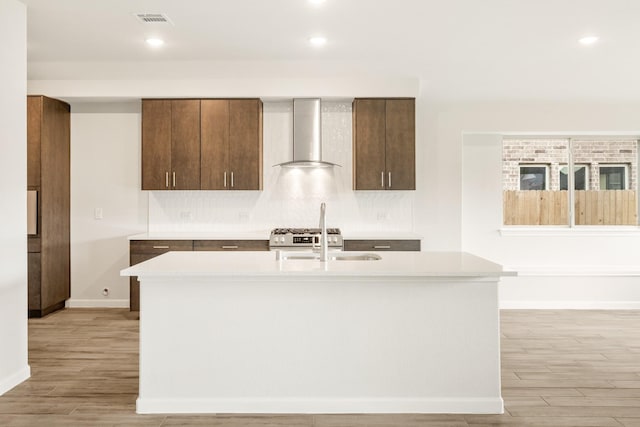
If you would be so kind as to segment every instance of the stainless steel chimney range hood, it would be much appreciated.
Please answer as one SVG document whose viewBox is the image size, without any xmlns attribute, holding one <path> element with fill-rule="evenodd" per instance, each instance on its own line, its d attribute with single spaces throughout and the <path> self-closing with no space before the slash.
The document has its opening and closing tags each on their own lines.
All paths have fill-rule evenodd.
<svg viewBox="0 0 640 427">
<path fill-rule="evenodd" d="M 328 162 L 322 161 L 322 149 L 321 102 L 320 98 L 297 98 L 293 100 L 293 160 L 275 165 L 276 166 L 293 168 L 298 167 L 305 167 L 326 168 L 340 165 Z"/>
</svg>

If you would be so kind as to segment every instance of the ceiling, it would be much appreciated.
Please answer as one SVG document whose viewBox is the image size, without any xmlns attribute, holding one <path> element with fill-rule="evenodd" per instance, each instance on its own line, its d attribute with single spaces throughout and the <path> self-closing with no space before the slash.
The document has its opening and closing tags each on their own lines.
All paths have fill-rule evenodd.
<svg viewBox="0 0 640 427">
<path fill-rule="evenodd" d="M 640 92 L 637 75 L 640 68 L 640 0 L 327 0 L 318 7 L 305 0 L 23 0 L 28 9 L 28 63 L 29 80 L 67 79 L 188 78 L 235 77 L 297 77 L 384 76 L 420 79 L 425 92 L 442 99 L 556 99 L 639 100 Z M 164 13 L 174 24 L 144 24 L 135 19 L 134 13 Z M 143 40 L 150 36 L 160 36 L 167 42 L 162 48 L 151 49 Z M 317 34 L 327 36 L 328 43 L 320 48 L 309 46 L 308 38 Z M 592 46 L 579 45 L 578 38 L 590 34 L 600 35 L 600 41 Z"/>
</svg>

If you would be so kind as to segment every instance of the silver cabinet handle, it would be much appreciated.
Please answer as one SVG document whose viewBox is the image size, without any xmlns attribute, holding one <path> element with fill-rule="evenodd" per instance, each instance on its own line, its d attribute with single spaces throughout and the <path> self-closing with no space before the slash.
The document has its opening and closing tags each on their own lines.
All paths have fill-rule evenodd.
<svg viewBox="0 0 640 427">
<path fill-rule="evenodd" d="M 234 185 L 234 173 L 235 172 L 231 171 L 231 186 L 233 189 Z"/>
<path fill-rule="evenodd" d="M 176 175 L 175 170 L 172 175 L 173 187 L 174 189 L 176 186 Z"/>
<path fill-rule="evenodd" d="M 227 173 L 225 170 L 224 175 L 224 181 L 223 185 L 225 189 L 227 186 Z"/>
<path fill-rule="evenodd" d="M 223 244 L 222 249 L 238 249 L 238 246 L 236 245 L 227 245 L 229 246 L 224 245 Z"/>
<path fill-rule="evenodd" d="M 391 172 L 388 172 L 388 185 L 390 189 L 392 186 Z"/>
<path fill-rule="evenodd" d="M 384 188 L 384 171 L 382 171 L 381 174 L 381 188 Z"/>
<path fill-rule="evenodd" d="M 154 249 L 169 249 L 169 246 L 161 245 L 157 245 L 159 246 L 154 245 L 153 248 Z"/>
<path fill-rule="evenodd" d="M 165 172 L 165 184 L 166 188 L 169 188 L 169 172 L 167 172 L 169 171 Z"/>
<path fill-rule="evenodd" d="M 389 245 L 374 245 L 373 249 L 389 249 L 392 247 Z"/>
</svg>

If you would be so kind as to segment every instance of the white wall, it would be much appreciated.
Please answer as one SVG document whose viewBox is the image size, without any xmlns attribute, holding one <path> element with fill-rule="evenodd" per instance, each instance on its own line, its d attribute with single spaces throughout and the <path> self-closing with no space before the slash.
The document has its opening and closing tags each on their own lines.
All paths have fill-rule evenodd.
<svg viewBox="0 0 640 427">
<path fill-rule="evenodd" d="M 411 232 L 414 228 L 414 192 L 352 191 L 352 152 L 351 101 L 323 101 L 323 154 L 325 159 L 342 165 L 332 170 L 286 170 L 272 165 L 290 160 L 292 152 L 292 105 L 290 101 L 264 101 L 263 157 L 264 191 L 141 191 L 140 128 L 140 102 L 108 102 L 72 103 L 71 121 L 71 298 L 67 305 L 73 307 L 110 306 L 128 306 L 128 279 L 119 276 L 119 271 L 128 265 L 128 243 L 126 236 L 148 231 L 153 232 L 262 231 L 266 240 L 270 228 L 278 226 L 315 226 L 318 222 L 320 201 L 328 202 L 328 224 L 349 231 L 396 231 Z M 103 219 L 95 219 L 96 208 L 102 209 Z M 109 288 L 109 296 L 103 296 L 103 288 Z"/>
<path fill-rule="evenodd" d="M 0 159 L 0 168 L 2 175 L 0 182 L 0 191 L 3 207 L 0 223 L 0 315 L 0 395 L 4 393 L 29 377 L 30 373 L 27 357 L 27 253 L 26 228 L 26 9 L 23 3 L 15 0 L 1 0 L 0 5 L 0 71 L 0 144 L 2 152 Z"/>
<path fill-rule="evenodd" d="M 206 80 L 188 79 L 189 71 L 178 65 L 179 72 L 169 80 L 154 78 L 143 80 L 85 80 L 65 79 L 28 81 L 28 91 L 66 100 L 71 103 L 71 296 L 67 306 L 127 306 L 128 282 L 117 273 L 128 264 L 127 235 L 148 231 L 174 231 L 267 230 L 275 226 L 312 226 L 317 220 L 320 200 L 329 202 L 329 224 L 354 229 L 413 230 L 414 192 L 395 193 L 371 192 L 355 195 L 351 190 L 351 96 L 417 96 L 419 81 L 414 78 L 401 78 L 349 76 L 302 76 L 298 78 L 261 77 L 233 78 L 228 76 Z M 264 123 L 264 192 L 187 192 L 141 192 L 140 187 L 140 124 L 139 101 L 134 109 L 130 100 L 144 97 L 225 97 L 258 96 L 266 99 Z M 290 104 L 281 100 L 296 97 L 322 96 L 329 99 L 324 110 L 325 154 L 327 159 L 343 165 L 331 173 L 303 171 L 304 175 L 325 175 L 294 177 L 297 172 L 285 172 L 271 165 L 288 160 L 292 112 Z M 95 220 L 95 208 L 102 208 L 103 220 Z M 103 296 L 103 288 L 110 288 L 109 296 Z"/>
<path fill-rule="evenodd" d="M 640 111 L 640 104 L 579 103 L 516 104 L 512 103 L 456 108 L 440 114 L 438 123 L 439 147 L 460 158 L 458 153 L 462 150 L 462 161 L 456 165 L 455 172 L 448 170 L 451 180 L 441 183 L 441 194 L 448 193 L 443 188 L 449 188 L 450 216 L 459 218 L 461 226 L 449 225 L 452 234 L 460 229 L 460 247 L 464 250 L 483 256 L 520 271 L 521 277 L 505 279 L 501 288 L 501 303 L 503 307 L 528 308 L 640 308 L 640 265 L 637 255 L 640 251 L 640 234 L 639 230 L 602 232 L 571 230 L 546 232 L 500 233 L 502 226 L 502 133 L 587 134 L 591 133 L 632 134 L 640 135 L 637 118 Z M 439 168 L 442 175 L 447 171 Z"/>
<path fill-rule="evenodd" d="M 414 227 L 414 191 L 352 191 L 352 101 L 325 101 L 322 105 L 323 159 L 342 166 L 331 169 L 289 169 L 273 166 L 292 159 L 292 123 L 293 117 L 291 101 L 263 102 L 263 167 L 264 185 L 263 191 L 158 191 L 149 193 L 149 232 L 245 231 L 262 230 L 266 240 L 271 227 L 315 227 L 318 223 L 320 202 L 327 202 L 327 219 L 329 227 L 340 227 L 344 232 L 377 231 L 381 232 L 392 231 L 412 232 Z"/>
<path fill-rule="evenodd" d="M 71 298 L 67 304 L 72 307 L 95 306 L 127 307 L 129 296 L 129 279 L 119 276 L 119 271 L 129 265 L 127 236 L 147 231 L 147 194 L 140 191 L 140 102 L 126 103 L 73 103 L 71 114 Z M 96 209 L 102 210 L 102 219 L 96 219 Z M 109 289 L 108 296 L 102 295 L 105 288 Z"/>
<path fill-rule="evenodd" d="M 113 80 L 98 80 L 87 77 L 82 79 L 60 80 L 28 80 L 28 93 L 45 93 L 53 97 L 63 97 L 70 100 L 116 98 L 189 97 L 260 97 L 264 99 L 282 99 L 298 97 L 348 98 L 369 96 L 386 97 L 415 97 L 418 90 L 419 80 L 415 78 L 395 77 L 391 78 L 374 76 L 369 74 L 346 72 L 339 76 L 301 76 L 295 71 L 297 68 L 279 70 L 279 76 L 272 73 L 270 77 L 214 77 L 219 74 L 215 68 L 211 69 L 211 78 L 202 79 L 203 69 L 197 68 L 208 64 L 193 63 L 177 64 L 177 78 L 157 77 L 163 70 L 163 64 L 154 63 L 149 70 L 149 63 L 126 64 L 106 64 L 105 69 L 114 71 L 108 76 Z M 124 78 L 114 79 L 113 75 L 118 73 L 117 68 L 126 69 L 128 64 L 136 76 L 145 75 L 143 80 Z M 236 69 L 236 75 L 244 75 L 246 64 L 241 63 L 229 66 Z M 197 76 L 187 77 L 197 69 Z M 83 69 L 82 64 L 78 64 L 78 69 Z"/>
<path fill-rule="evenodd" d="M 636 264 L 633 254 L 638 253 L 638 237 L 625 235 L 502 236 L 498 233 L 501 209 L 499 155 L 496 135 L 504 133 L 632 133 L 639 130 L 637 120 L 640 104 L 579 101 L 573 102 L 511 101 L 440 104 L 431 103 L 428 86 L 423 82 L 417 93 L 392 80 L 377 88 L 367 86 L 371 96 L 380 96 L 396 87 L 407 96 L 417 96 L 416 121 L 417 190 L 406 194 L 374 192 L 353 193 L 350 189 L 351 157 L 348 103 L 338 100 L 329 102 L 325 111 L 325 157 L 343 165 L 324 188 L 311 184 L 319 180 L 304 178 L 305 185 L 294 190 L 291 177 L 271 165 L 285 159 L 290 141 L 290 108 L 286 102 L 265 100 L 264 141 L 264 192 L 139 192 L 139 160 L 126 159 L 133 171 L 127 189 L 138 202 L 138 210 L 123 218 L 121 227 L 135 232 L 144 231 L 145 197 L 149 197 L 150 231 L 241 230 L 267 229 L 279 225 L 306 225 L 315 221 L 318 201 L 328 199 L 330 220 L 345 229 L 413 231 L 423 236 L 423 250 L 467 250 L 519 269 L 529 275 L 505 281 L 501 298 L 504 304 L 514 306 L 593 306 L 622 307 L 637 306 L 636 278 L 625 276 Z M 123 246 L 104 246 L 111 260 L 97 265 L 98 253 L 93 259 L 74 259 L 72 289 L 74 298 L 101 302 L 104 283 L 122 283 L 115 273 L 126 257 Z M 71 198 L 89 198 L 85 207 L 78 207 L 72 222 L 76 251 L 86 249 L 78 244 L 83 238 L 88 248 L 100 241 L 102 223 L 92 218 L 94 208 L 99 206 L 88 189 L 83 196 L 73 193 Z M 106 96 L 99 81 L 81 82 L 71 81 L 32 81 L 29 88 L 44 87 L 59 95 Z M 296 96 L 314 96 L 313 85 L 294 80 L 289 87 L 279 79 L 270 87 L 269 82 L 252 79 L 246 84 L 254 90 L 275 94 L 274 88 Z M 106 114 L 93 121 L 83 120 L 87 142 L 115 131 L 115 123 L 104 127 L 100 122 L 112 116 Z M 317 91 L 337 95 L 346 81 L 331 82 L 318 80 Z M 139 150 L 139 130 L 128 126 L 121 137 Z M 103 144 L 104 156 L 117 168 L 120 149 Z M 81 184 L 92 179 L 93 170 L 86 169 L 71 179 Z M 594 277 L 578 279 L 570 275 L 591 265 Z M 104 193 L 122 190 L 102 177 Z M 157 96 L 167 96 L 156 82 L 148 88 Z M 229 95 L 242 84 L 237 81 L 226 89 Z M 80 147 L 72 129 L 72 152 Z M 173 95 L 180 83 L 176 80 L 168 83 Z M 585 251 L 586 246 L 602 248 L 600 254 Z M 75 160 L 74 165 L 93 153 L 90 149 Z M 109 235 L 115 239 L 129 233 L 119 231 Z M 213 82 L 207 89 L 210 97 L 218 82 Z M 82 238 L 73 228 L 85 227 Z M 131 96 L 132 92 L 121 90 L 117 94 Z M 84 225 L 75 225 L 84 214 Z M 613 281 L 610 275 L 614 272 L 620 276 Z M 91 265 L 103 266 L 93 272 Z M 103 208 L 107 221 L 108 213 L 106 204 Z"/>
</svg>

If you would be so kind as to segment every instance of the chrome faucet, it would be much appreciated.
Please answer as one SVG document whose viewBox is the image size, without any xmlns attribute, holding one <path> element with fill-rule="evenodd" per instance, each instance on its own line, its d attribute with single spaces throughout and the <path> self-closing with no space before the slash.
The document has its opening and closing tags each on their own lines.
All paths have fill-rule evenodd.
<svg viewBox="0 0 640 427">
<path fill-rule="evenodd" d="M 328 259 L 328 243 L 326 221 L 326 205 L 323 201 L 320 207 L 320 211 L 319 228 L 321 229 L 320 246 L 320 261 L 325 263 Z"/>
</svg>

